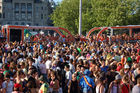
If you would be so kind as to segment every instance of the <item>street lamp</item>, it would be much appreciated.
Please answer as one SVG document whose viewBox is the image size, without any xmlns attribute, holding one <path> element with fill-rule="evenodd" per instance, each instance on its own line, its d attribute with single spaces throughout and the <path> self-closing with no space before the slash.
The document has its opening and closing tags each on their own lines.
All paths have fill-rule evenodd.
<svg viewBox="0 0 140 93">
<path fill-rule="evenodd" d="M 82 0 L 80 0 L 79 7 L 79 34 L 81 37 L 82 29 Z"/>
</svg>

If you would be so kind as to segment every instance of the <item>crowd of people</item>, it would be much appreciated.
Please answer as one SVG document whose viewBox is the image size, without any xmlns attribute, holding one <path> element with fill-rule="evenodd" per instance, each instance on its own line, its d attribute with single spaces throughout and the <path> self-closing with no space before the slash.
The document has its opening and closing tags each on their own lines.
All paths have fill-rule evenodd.
<svg viewBox="0 0 140 93">
<path fill-rule="evenodd" d="M 107 43 L 109 42 L 97 42 L 93 40 L 92 42 L 87 41 L 85 42 L 78 40 L 72 42 L 48 41 L 39 42 L 35 43 L 19 42 L 4 42 L 0 44 L 0 93 L 140 93 L 140 45 L 138 42 L 134 43 L 120 42 L 114 43 L 116 42 Z"/>
</svg>

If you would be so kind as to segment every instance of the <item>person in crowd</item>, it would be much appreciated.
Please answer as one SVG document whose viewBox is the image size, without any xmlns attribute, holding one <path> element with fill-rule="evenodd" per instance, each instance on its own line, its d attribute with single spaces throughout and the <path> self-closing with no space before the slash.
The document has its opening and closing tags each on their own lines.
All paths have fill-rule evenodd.
<svg viewBox="0 0 140 93">
<path fill-rule="evenodd" d="M 51 77 L 50 88 L 52 88 L 52 93 L 58 93 L 59 91 L 60 85 L 59 87 L 59 82 L 56 76 L 56 73 L 53 71 L 52 70 Z"/>
<path fill-rule="evenodd" d="M 38 93 L 49 93 L 49 85 L 46 80 L 44 76 L 42 74 L 39 78 L 41 85 L 41 86 Z"/>
<path fill-rule="evenodd" d="M 80 93 L 78 80 L 77 79 L 76 73 L 75 73 L 73 74 L 72 75 L 72 80 L 70 80 L 68 87 L 68 93 L 75 93 L 73 92 L 77 93 Z"/>
<path fill-rule="evenodd" d="M 124 75 L 122 78 L 122 83 L 120 87 L 121 88 L 121 92 L 124 93 L 130 93 L 131 88 L 130 87 L 130 83 L 129 85 L 130 81 L 129 76 L 128 75 Z"/>
<path fill-rule="evenodd" d="M 140 77 L 138 77 L 137 80 L 137 84 L 133 87 L 132 92 L 133 93 L 140 93 Z"/>
<path fill-rule="evenodd" d="M 68 93 L 68 87 L 69 83 L 72 79 L 72 74 L 69 69 L 71 67 L 68 65 L 69 64 L 65 65 L 65 70 L 66 72 L 65 77 L 66 75 L 65 86 L 65 93 Z"/>
<path fill-rule="evenodd" d="M 106 90 L 104 84 L 105 78 L 101 76 L 100 76 L 97 82 L 96 87 L 96 93 L 105 93 Z"/>
<path fill-rule="evenodd" d="M 93 91 L 92 90 L 95 86 L 93 79 L 89 77 L 90 71 L 89 70 L 85 70 L 82 77 L 81 78 L 79 83 L 80 89 L 81 92 L 84 93 L 92 93 Z"/>
<path fill-rule="evenodd" d="M 46 36 L 38 35 L 38 42 L 34 42 L 30 43 L 25 41 L 23 42 L 6 42 L 0 43 L 0 91 L 3 93 L 23 93 L 65 93 L 96 93 L 94 92 L 101 93 L 135 93 L 139 92 L 140 63 L 139 57 L 140 55 L 140 42 L 132 43 L 128 43 L 131 38 L 126 34 L 121 35 L 115 35 L 111 37 L 112 42 L 108 42 L 106 34 L 101 36 L 102 40 L 96 42 L 96 34 L 92 39 L 92 35 L 89 40 L 82 41 L 79 35 L 77 41 L 70 42 L 66 39 L 64 42 L 59 41 L 55 41 L 51 39 L 50 35 L 47 40 L 45 40 Z M 139 36 L 140 32 L 138 35 Z"/>
<path fill-rule="evenodd" d="M 12 93 L 13 92 L 14 82 L 10 79 L 10 75 L 8 74 L 6 74 L 4 78 L 5 80 L 2 84 L 2 89 L 3 89 L 2 93 Z"/>
<path fill-rule="evenodd" d="M 110 83 L 109 88 L 109 93 L 121 93 L 120 85 L 122 77 L 118 74 L 118 75 L 115 76 L 115 80 Z"/>
</svg>

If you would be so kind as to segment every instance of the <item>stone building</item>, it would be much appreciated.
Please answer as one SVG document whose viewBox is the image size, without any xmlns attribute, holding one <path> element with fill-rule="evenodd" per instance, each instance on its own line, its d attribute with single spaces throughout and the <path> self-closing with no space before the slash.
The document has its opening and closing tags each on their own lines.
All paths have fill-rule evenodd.
<svg viewBox="0 0 140 93">
<path fill-rule="evenodd" d="M 46 26 L 51 24 L 50 17 L 49 19 L 49 14 L 50 14 L 52 10 L 49 0 L 0 0 L 0 25 L 7 25 L 5 24 L 12 25 L 24 25 L 41 26 Z"/>
</svg>

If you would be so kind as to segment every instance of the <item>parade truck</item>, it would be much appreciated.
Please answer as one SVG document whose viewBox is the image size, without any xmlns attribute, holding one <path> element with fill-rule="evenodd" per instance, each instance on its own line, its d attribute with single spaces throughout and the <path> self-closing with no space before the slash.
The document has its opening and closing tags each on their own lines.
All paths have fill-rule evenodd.
<svg viewBox="0 0 140 93">
<path fill-rule="evenodd" d="M 66 29 L 61 27 L 57 27 L 45 26 L 28 26 L 12 25 L 3 25 L 2 28 L 2 33 L 5 38 L 6 36 L 6 41 L 9 42 L 16 42 L 14 41 L 18 42 L 22 41 L 22 42 L 26 41 L 27 43 L 27 39 L 33 42 L 39 42 L 41 38 L 41 40 L 43 40 L 47 40 L 47 39 L 52 41 L 54 40 L 58 40 L 60 36 L 61 37 L 65 37 L 66 41 L 72 42 L 74 41 L 74 37 L 69 30 Z M 56 32 L 57 34 L 57 36 L 53 36 L 53 35 L 48 36 L 48 35 L 46 36 L 42 39 L 41 34 L 42 33 L 38 33 L 37 35 L 37 32 L 35 36 L 34 32 L 35 34 L 35 30 L 40 32 L 42 31 L 44 33 L 48 31 L 51 32 Z M 66 35 L 63 33 L 64 31 L 66 34 Z"/>
</svg>

